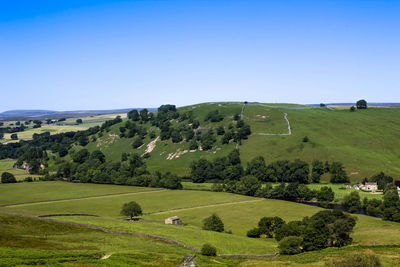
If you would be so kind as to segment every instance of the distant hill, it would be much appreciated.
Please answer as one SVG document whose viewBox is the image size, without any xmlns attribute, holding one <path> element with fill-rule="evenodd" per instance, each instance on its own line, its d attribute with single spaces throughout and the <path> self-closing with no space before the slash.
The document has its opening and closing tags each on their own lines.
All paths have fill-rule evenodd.
<svg viewBox="0 0 400 267">
<path fill-rule="evenodd" d="M 127 108 L 125 109 L 99 110 L 86 110 L 64 111 L 42 110 L 11 110 L 0 113 L 0 119 L 7 120 L 17 120 L 34 119 L 32 118 L 39 119 L 50 118 L 54 119 L 58 118 L 67 117 L 89 116 L 96 115 L 108 114 L 121 113 L 125 113 L 133 109 L 137 109 L 140 110 L 144 108 Z M 146 108 L 150 111 L 155 111 L 155 108 Z"/>
<path fill-rule="evenodd" d="M 216 134 L 217 128 L 223 126 L 226 132 L 235 124 L 234 116 L 240 113 L 244 121 L 251 126 L 251 135 L 238 146 L 242 161 L 244 165 L 256 156 L 263 156 L 268 164 L 277 160 L 293 160 L 298 158 L 310 163 L 315 159 L 332 162 L 338 161 L 343 163 L 352 181 L 358 181 L 382 171 L 397 178 L 400 174 L 400 108 L 374 108 L 352 112 L 345 110 L 332 110 L 307 105 L 250 103 L 244 105 L 238 102 L 216 102 L 199 104 L 178 108 L 179 114 L 190 113 L 193 119 L 200 122 L 200 131 L 205 132 L 213 128 L 216 140 L 211 150 L 190 150 L 190 143 L 184 140 L 174 143 L 170 139 L 162 141 L 156 136 L 160 136 L 160 130 L 149 122 L 137 125 L 154 134 L 152 138 L 149 133 L 143 140 L 144 144 L 137 148 L 132 147 L 135 137 L 131 138 L 122 136 L 121 127 L 126 128 L 127 119 L 120 123 L 111 126 L 109 130 L 95 135 L 86 147 L 90 152 L 99 149 L 110 159 L 114 161 L 119 161 L 123 153 L 138 153 L 142 155 L 148 151 L 150 157 L 146 159 L 148 168 L 152 171 L 171 172 L 181 175 L 190 175 L 190 162 L 200 158 L 213 159 L 217 157 L 225 156 L 237 146 L 232 141 L 227 144 L 222 143 L 223 136 Z M 186 128 L 191 127 L 187 120 L 169 120 L 170 126 L 184 134 Z M 217 122 L 206 121 L 206 118 L 210 111 L 219 111 L 223 119 Z M 78 150 L 83 147 L 77 146 L 73 150 Z M 290 132 L 287 126 L 290 121 Z M 303 141 L 306 135 L 308 141 Z"/>
</svg>

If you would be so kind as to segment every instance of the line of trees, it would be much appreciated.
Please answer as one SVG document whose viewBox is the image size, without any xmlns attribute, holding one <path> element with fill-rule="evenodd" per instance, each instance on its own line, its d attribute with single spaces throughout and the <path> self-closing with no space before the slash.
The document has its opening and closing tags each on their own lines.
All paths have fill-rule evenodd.
<svg viewBox="0 0 400 267">
<path fill-rule="evenodd" d="M 326 173 L 331 173 L 331 183 L 345 183 L 350 181 L 345 171 L 343 166 L 340 162 L 324 163 L 318 160 L 313 160 L 310 174 L 310 167 L 308 163 L 299 159 L 293 161 L 283 160 L 273 162 L 267 165 L 263 157 L 261 156 L 256 157 L 247 163 L 246 171 L 241 164 L 239 149 L 235 149 L 225 157 L 220 157 L 213 160 L 201 159 L 192 162 L 190 166 L 191 170 L 191 177 L 194 183 L 200 183 L 210 181 L 231 181 L 237 181 L 248 174 L 255 177 L 261 182 L 296 182 L 304 184 L 312 183 L 319 183 L 322 175 Z"/>
<path fill-rule="evenodd" d="M 168 172 L 162 175 L 160 172 L 151 173 L 147 170 L 145 162 L 139 154 L 126 155 L 126 160 L 121 162 L 115 162 L 107 161 L 105 156 L 101 151 L 96 150 L 91 153 L 86 149 L 82 149 L 71 153 L 72 162 L 64 162 L 60 164 L 57 173 L 53 179 L 65 179 L 72 182 L 126 185 L 149 187 L 161 187 L 171 189 L 182 189 L 181 179 L 177 176 Z M 53 178 L 49 175 L 44 179 L 51 179 Z"/>
</svg>

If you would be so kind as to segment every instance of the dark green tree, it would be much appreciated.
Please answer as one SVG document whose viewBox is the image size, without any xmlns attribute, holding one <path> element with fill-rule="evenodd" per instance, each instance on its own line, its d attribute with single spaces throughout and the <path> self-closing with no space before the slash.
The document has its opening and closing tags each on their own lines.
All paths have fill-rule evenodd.
<svg viewBox="0 0 400 267">
<path fill-rule="evenodd" d="M 367 109 L 367 101 L 363 99 L 358 101 L 357 101 L 356 105 L 357 109 Z"/>
<path fill-rule="evenodd" d="M 312 165 L 311 179 L 313 183 L 319 183 L 322 175 L 325 173 L 325 170 L 323 162 L 319 160 L 313 160 Z"/>
<path fill-rule="evenodd" d="M 129 216 L 132 221 L 134 217 L 136 217 L 142 215 L 142 209 L 138 203 L 134 201 L 130 201 L 132 202 L 126 203 L 124 204 L 121 210 L 120 214 L 125 216 Z"/>
<path fill-rule="evenodd" d="M 214 231 L 219 232 L 223 232 L 224 230 L 224 225 L 222 221 L 219 216 L 214 213 L 209 217 L 203 220 L 203 229 L 206 230 Z"/>
<path fill-rule="evenodd" d="M 346 171 L 345 171 L 342 163 L 338 162 L 333 162 L 330 166 L 331 179 L 330 180 L 331 183 L 346 183 L 350 182 L 349 178 L 347 175 Z"/>
<path fill-rule="evenodd" d="M 357 211 L 361 210 L 361 206 L 362 208 L 360 197 L 358 192 L 351 192 L 351 193 L 345 196 L 342 201 L 342 207 L 347 211 L 351 213 L 359 212 Z"/>
<path fill-rule="evenodd" d="M 15 183 L 17 182 L 16 179 L 13 174 L 12 174 L 8 172 L 3 172 L 1 176 L 1 181 L 3 184 L 6 183 Z"/>
</svg>

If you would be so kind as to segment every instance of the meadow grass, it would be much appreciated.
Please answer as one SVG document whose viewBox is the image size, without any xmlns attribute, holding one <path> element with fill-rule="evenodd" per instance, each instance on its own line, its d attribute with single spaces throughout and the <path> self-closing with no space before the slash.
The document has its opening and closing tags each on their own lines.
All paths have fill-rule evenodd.
<svg viewBox="0 0 400 267">
<path fill-rule="evenodd" d="M 219 203 L 234 201 L 253 200 L 254 198 L 238 195 L 226 193 L 218 193 L 207 191 L 181 190 L 177 191 L 171 190 L 164 190 L 160 191 L 151 191 L 136 193 L 119 195 L 103 196 L 91 198 L 67 200 L 25 204 L 9 206 L 4 208 L 5 210 L 24 213 L 28 214 L 41 215 L 52 213 L 87 213 L 97 215 L 104 217 L 120 218 L 120 210 L 123 204 L 132 201 L 136 201 L 141 205 L 142 209 L 145 214 L 153 212 L 164 211 L 164 210 Z M 141 192 L 141 189 L 147 190 L 150 188 L 141 188 L 137 187 L 136 190 Z M 93 190 L 92 195 L 95 195 Z"/>
<path fill-rule="evenodd" d="M 266 216 L 281 216 L 285 221 L 300 220 L 306 216 L 311 216 L 323 208 L 285 201 L 268 199 L 258 199 L 250 197 L 219 192 L 188 190 L 163 190 L 128 194 L 124 195 L 102 196 L 91 198 L 24 204 L 0 208 L 0 211 L 24 214 L 35 215 L 74 213 L 94 214 L 101 217 L 60 217 L 65 220 L 92 224 L 118 230 L 155 234 L 171 238 L 193 246 L 199 247 L 207 241 L 211 241 L 224 253 L 253 253 L 260 254 L 277 252 L 277 243 L 272 239 L 250 239 L 246 237 L 246 232 L 256 226 L 260 218 Z M 400 224 L 362 215 L 356 215 L 358 220 L 353 236 L 354 244 L 365 245 L 379 245 L 400 244 L 397 237 L 400 232 Z M 98 194 L 109 188 L 118 188 L 118 186 L 106 185 L 102 188 L 97 185 L 64 183 L 60 182 L 14 183 L 14 192 L 19 186 L 21 191 L 35 193 L 44 192 L 42 187 L 33 187 L 37 185 L 50 185 L 47 189 L 53 188 L 54 191 L 65 192 L 68 185 L 70 191 L 76 193 L 82 190 L 82 195 L 88 194 L 86 190 L 91 190 L 90 195 Z M 123 204 L 130 201 L 137 201 L 142 207 L 145 221 L 134 222 L 124 221 L 119 212 Z M 234 234 L 217 233 L 201 230 L 203 220 L 213 213 L 217 213 L 225 224 L 226 231 L 232 231 Z M 163 220 L 171 216 L 179 216 L 186 226 L 178 226 L 164 225 Z M 29 193 L 25 196 L 19 195 L 19 201 L 23 202 L 30 198 Z M 80 185 L 93 186 L 92 188 L 79 189 Z M 49 201 L 53 195 L 47 195 L 46 197 Z M 120 187 L 131 189 L 135 187 L 122 186 Z M 140 191 L 144 188 L 137 187 L 136 191 Z"/>
<path fill-rule="evenodd" d="M 93 184 L 73 183 L 57 181 L 49 181 L 47 182 L 17 183 L 13 184 L 0 184 L 0 205 L 41 201 L 47 201 L 60 199 L 95 196 L 109 194 L 154 190 L 153 188 L 148 188 L 129 186 L 108 185 L 98 184 Z"/>
</svg>

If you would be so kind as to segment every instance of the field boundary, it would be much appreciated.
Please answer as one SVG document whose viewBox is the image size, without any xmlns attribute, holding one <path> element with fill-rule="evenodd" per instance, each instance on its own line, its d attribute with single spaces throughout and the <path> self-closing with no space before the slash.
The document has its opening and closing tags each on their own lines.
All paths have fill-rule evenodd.
<svg viewBox="0 0 400 267">
<path fill-rule="evenodd" d="M 241 203 L 246 202 L 259 201 L 263 200 L 263 198 L 251 198 L 253 199 L 243 200 L 229 201 L 223 202 L 211 203 L 207 204 L 197 205 L 185 207 L 176 208 L 164 210 L 150 212 L 145 214 L 146 215 L 157 214 L 164 213 L 172 211 L 176 211 L 183 210 L 198 208 L 213 206 L 225 205 L 232 204 Z"/>
<path fill-rule="evenodd" d="M 113 230 L 106 228 L 98 226 L 93 225 L 74 222 L 60 220 L 48 218 L 11 213 L 0 212 L 0 214 L 17 216 L 39 220 L 45 220 L 53 222 L 78 226 L 94 230 L 97 230 L 108 233 L 115 234 L 127 235 L 145 237 L 155 239 L 168 243 L 180 246 L 193 251 L 200 252 L 202 251 L 200 249 L 183 243 L 179 241 L 164 237 L 156 235 L 144 233 L 140 233 L 121 231 Z M 280 254 L 278 252 L 273 254 L 266 254 L 262 255 L 252 254 L 220 254 L 216 257 L 227 258 L 268 258 L 275 257 Z"/>
<path fill-rule="evenodd" d="M 7 207 L 11 206 L 28 205 L 33 204 L 48 203 L 62 201 L 76 200 L 93 198 L 104 197 L 113 196 L 124 195 L 140 193 L 155 192 L 161 191 L 165 191 L 167 189 L 155 189 L 153 190 L 145 190 L 133 192 L 116 193 L 99 195 L 88 196 L 84 197 L 69 198 L 50 200 L 37 201 L 27 202 L 17 203 L 5 204 L 1 204 L 0 207 Z"/>
</svg>

